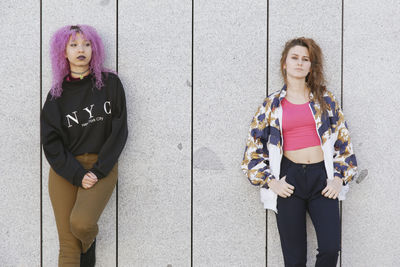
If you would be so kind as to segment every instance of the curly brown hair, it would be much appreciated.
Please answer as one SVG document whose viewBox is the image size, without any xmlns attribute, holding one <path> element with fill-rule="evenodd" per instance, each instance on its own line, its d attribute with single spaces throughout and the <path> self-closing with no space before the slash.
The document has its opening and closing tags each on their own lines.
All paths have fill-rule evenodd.
<svg viewBox="0 0 400 267">
<path fill-rule="evenodd" d="M 280 62 L 281 68 L 281 73 L 283 77 L 285 83 L 287 86 L 287 81 L 286 72 L 284 69 L 284 67 L 289 50 L 293 47 L 298 46 L 302 46 L 307 48 L 308 50 L 311 63 L 310 73 L 306 77 L 306 83 L 312 93 L 314 98 L 313 100 L 319 103 L 323 112 L 327 110 L 328 106 L 326 102 L 324 101 L 323 96 L 327 89 L 326 90 L 325 80 L 323 72 L 323 57 L 321 49 L 318 45 L 314 40 L 310 38 L 300 37 L 288 41 L 285 45 L 281 58 Z"/>
</svg>

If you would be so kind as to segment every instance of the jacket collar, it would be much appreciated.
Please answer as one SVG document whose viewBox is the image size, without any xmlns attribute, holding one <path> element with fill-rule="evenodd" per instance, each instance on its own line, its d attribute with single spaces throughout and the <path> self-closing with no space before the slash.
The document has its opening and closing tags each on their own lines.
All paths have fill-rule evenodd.
<svg viewBox="0 0 400 267">
<path fill-rule="evenodd" d="M 279 98 L 279 102 L 281 102 L 286 95 L 287 93 L 287 86 L 285 83 L 284 85 L 280 91 Z"/>
<path fill-rule="evenodd" d="M 284 85 L 280 91 L 279 96 L 278 94 L 279 100 L 279 106 L 281 102 L 286 95 L 287 93 L 287 86 L 285 83 Z M 310 91 L 309 95 L 309 99 L 311 99 L 310 102 L 314 103 L 314 101 L 312 99 L 314 99 L 313 93 Z"/>
</svg>

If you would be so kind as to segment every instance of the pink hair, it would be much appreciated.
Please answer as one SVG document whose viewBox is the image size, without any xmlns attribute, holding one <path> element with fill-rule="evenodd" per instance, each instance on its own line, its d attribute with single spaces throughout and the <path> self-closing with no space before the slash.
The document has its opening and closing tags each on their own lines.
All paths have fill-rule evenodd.
<svg viewBox="0 0 400 267">
<path fill-rule="evenodd" d="M 83 38 L 91 42 L 92 52 L 91 60 L 89 64 L 90 72 L 94 77 L 95 83 L 95 87 L 100 90 L 103 84 L 102 72 L 111 72 L 102 66 L 105 59 L 104 47 L 100 37 L 93 27 L 86 25 L 77 25 L 73 26 L 69 25 L 61 28 L 54 33 L 50 42 L 50 53 L 53 78 L 52 86 L 50 92 L 53 97 L 57 98 L 61 96 L 63 90 L 62 85 L 64 79 L 70 72 L 69 60 L 65 56 L 66 46 L 71 35 L 74 40 L 77 33 L 82 34 Z"/>
</svg>

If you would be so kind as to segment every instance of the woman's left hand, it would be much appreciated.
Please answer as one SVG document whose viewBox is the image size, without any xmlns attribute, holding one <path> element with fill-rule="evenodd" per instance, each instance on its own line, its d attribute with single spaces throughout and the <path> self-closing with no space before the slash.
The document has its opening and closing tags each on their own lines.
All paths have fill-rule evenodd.
<svg viewBox="0 0 400 267">
<path fill-rule="evenodd" d="M 338 196 L 342 188 L 343 182 L 344 181 L 340 178 L 335 176 L 333 180 L 329 179 L 327 179 L 327 186 L 322 190 L 321 194 L 326 197 L 332 199 L 336 199 Z"/>
</svg>

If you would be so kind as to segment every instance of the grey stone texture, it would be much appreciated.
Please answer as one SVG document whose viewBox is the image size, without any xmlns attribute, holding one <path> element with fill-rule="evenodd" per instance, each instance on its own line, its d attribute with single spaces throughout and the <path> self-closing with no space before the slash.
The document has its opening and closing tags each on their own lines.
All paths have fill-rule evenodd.
<svg viewBox="0 0 400 267">
<path fill-rule="evenodd" d="M 191 85 L 191 4 L 187 1 L 157 0 L 159 1 L 119 1 L 119 72 L 126 91 L 129 116 L 129 138 L 120 162 L 122 167 L 123 177 L 120 181 L 119 202 L 119 235 L 118 252 L 120 266 L 129 266 L 190 266 L 191 214 Z"/>
<path fill-rule="evenodd" d="M 42 0 L 42 15 L 39 1 L 13 1 L 0 2 L 0 27 L 3 37 L 0 51 L 1 65 L 0 131 L 1 137 L 0 172 L 2 180 L 0 210 L 0 266 L 57 266 L 58 244 L 57 232 L 47 187 L 49 166 L 44 156 L 41 163 L 39 123 L 40 92 L 44 101 L 51 84 L 49 41 L 54 30 L 68 24 L 89 24 L 97 29 L 105 44 L 107 57 L 106 66 L 118 71 L 126 91 L 129 129 L 129 139 L 120 159 L 118 190 L 113 195 L 99 222 L 100 230 L 97 244 L 98 266 L 122 266 L 284 266 L 274 212 L 265 212 L 259 198 L 259 189 L 250 184 L 239 168 L 251 119 L 266 95 L 282 88 L 279 62 L 284 43 L 291 38 L 302 36 L 314 38 L 324 51 L 327 86 L 342 103 L 361 171 L 369 174 L 359 183 L 352 183 L 351 189 L 342 205 L 343 222 L 341 267 L 400 266 L 399 183 L 397 168 L 400 164 L 400 155 L 398 142 L 400 114 L 397 107 L 400 100 L 400 57 L 398 51 L 400 2 L 392 0 L 374 1 L 342 1 L 321 1 L 260 1 L 194 1 L 193 18 L 191 1 L 164 0 L 150 1 L 118 0 L 118 28 L 117 23 L 117 0 L 57 1 Z M 313 266 L 317 247 L 314 229 L 308 218 L 308 266 Z M 40 14 L 42 18 L 42 74 L 40 78 Z M 343 59 L 342 66 L 342 10 L 344 14 Z M 194 38 L 192 44 L 192 18 L 194 23 Z"/>
<path fill-rule="evenodd" d="M 194 63 L 193 148 L 194 152 L 193 189 L 193 266 L 265 266 L 265 213 L 260 203 L 258 190 L 250 185 L 240 168 L 247 132 L 252 118 L 258 107 L 266 96 L 266 12 L 267 8 L 266 1 L 195 1 L 194 34 Z"/>
<path fill-rule="evenodd" d="M 40 74 L 40 31 L 39 27 L 27 28 L 26 24 L 34 24 L 39 25 L 39 18 L 37 14 L 39 3 L 30 2 L 20 6 L 16 1 L 12 2 L 0 1 L 0 17 L 1 43 L 0 56 L 1 60 L 0 69 L 1 96 L 0 101 L 0 134 L 1 138 L 0 145 L 0 175 L 1 179 L 0 194 L 0 266 L 38 266 L 40 262 L 40 150 L 38 117 L 40 113 L 40 94 L 38 89 L 40 85 L 39 80 Z"/>
<path fill-rule="evenodd" d="M 368 176 L 359 184 L 353 184 L 353 189 L 348 198 L 343 204 L 343 266 L 386 266 L 391 267 L 400 266 L 400 220 L 399 194 L 400 182 L 399 178 L 400 154 L 398 142 L 400 131 L 400 115 L 398 107 L 400 100 L 399 86 L 400 82 L 400 54 L 398 53 L 400 37 L 400 27 L 398 23 L 400 11 L 400 1 L 371 1 L 355 3 L 347 0 L 344 7 L 345 12 L 344 43 L 344 94 L 343 107 L 345 114 L 348 119 L 358 159 L 360 169 L 368 170 Z"/>
</svg>

